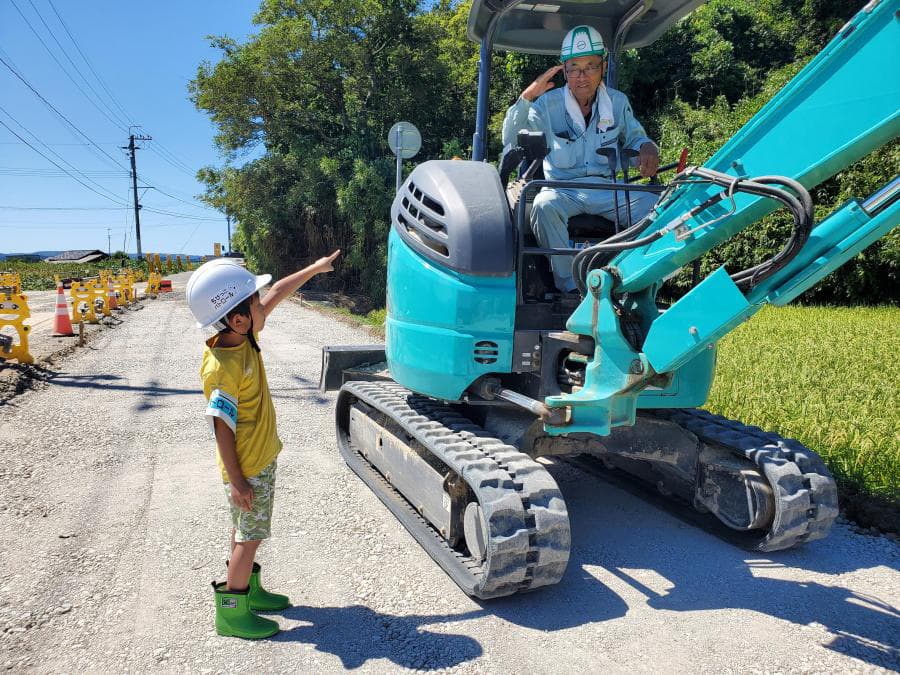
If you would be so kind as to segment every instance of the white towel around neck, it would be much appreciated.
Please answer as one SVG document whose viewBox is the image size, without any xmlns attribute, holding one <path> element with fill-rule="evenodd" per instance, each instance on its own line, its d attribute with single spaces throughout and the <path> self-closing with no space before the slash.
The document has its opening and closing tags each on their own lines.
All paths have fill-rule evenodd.
<svg viewBox="0 0 900 675">
<path fill-rule="evenodd" d="M 602 132 L 606 130 L 614 125 L 614 119 L 611 100 L 605 86 L 602 82 L 597 89 L 595 103 L 597 109 L 598 129 Z M 581 109 L 577 101 L 567 85 L 565 87 L 565 101 L 566 109 L 572 119 L 574 125 L 582 134 L 587 129 Z"/>
</svg>

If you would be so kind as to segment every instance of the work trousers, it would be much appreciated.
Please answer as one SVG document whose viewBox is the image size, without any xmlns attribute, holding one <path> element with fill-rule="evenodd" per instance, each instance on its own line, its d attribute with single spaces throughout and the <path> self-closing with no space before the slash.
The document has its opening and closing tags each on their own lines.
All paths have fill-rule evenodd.
<svg viewBox="0 0 900 675">
<path fill-rule="evenodd" d="M 550 248 L 569 248 L 568 218 L 585 213 L 604 217 L 614 223 L 616 210 L 614 194 L 612 190 L 543 188 L 536 196 L 531 210 L 531 227 L 540 246 Z M 617 191 L 619 208 L 619 221 L 621 229 L 628 227 L 627 202 L 630 196 L 632 223 L 636 223 L 650 212 L 658 197 L 655 193 Z M 556 285 L 560 291 L 569 291 L 576 288 L 571 268 L 572 256 L 551 256 L 551 265 Z M 600 179 L 591 176 L 586 182 L 597 183 Z"/>
</svg>

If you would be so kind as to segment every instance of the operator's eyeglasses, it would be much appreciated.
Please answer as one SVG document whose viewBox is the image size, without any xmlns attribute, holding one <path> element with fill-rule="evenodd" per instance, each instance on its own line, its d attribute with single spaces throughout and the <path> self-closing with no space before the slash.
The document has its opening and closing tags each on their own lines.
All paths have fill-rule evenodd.
<svg viewBox="0 0 900 675">
<path fill-rule="evenodd" d="M 574 67 L 565 69 L 567 77 L 572 77 L 593 76 L 602 69 L 602 63 L 598 65 L 590 65 L 583 68 Z"/>
</svg>

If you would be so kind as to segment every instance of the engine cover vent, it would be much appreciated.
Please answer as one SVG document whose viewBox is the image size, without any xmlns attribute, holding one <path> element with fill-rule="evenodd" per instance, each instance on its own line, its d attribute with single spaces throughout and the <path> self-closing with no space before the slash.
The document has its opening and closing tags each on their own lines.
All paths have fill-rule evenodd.
<svg viewBox="0 0 900 675">
<path fill-rule="evenodd" d="M 513 225 L 505 195 L 495 167 L 483 162 L 435 160 L 424 162 L 416 167 L 396 194 L 391 211 L 393 230 L 414 250 L 444 267 L 463 273 L 482 276 L 509 276 L 514 272 L 515 254 Z"/>
<path fill-rule="evenodd" d="M 498 344 L 492 341 L 483 340 L 475 343 L 474 356 L 475 362 L 481 364 L 491 364 L 496 362 L 499 354 L 499 349 Z"/>
</svg>

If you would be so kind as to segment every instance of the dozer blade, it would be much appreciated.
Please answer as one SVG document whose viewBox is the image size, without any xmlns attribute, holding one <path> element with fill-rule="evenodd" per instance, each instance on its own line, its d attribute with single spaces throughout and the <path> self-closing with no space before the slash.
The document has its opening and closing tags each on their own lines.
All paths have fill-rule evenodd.
<svg viewBox="0 0 900 675">
<path fill-rule="evenodd" d="M 393 382 L 350 381 L 341 388 L 336 408 L 338 446 L 346 462 L 356 472 L 431 556 L 467 594 L 486 600 L 559 582 L 565 570 L 570 551 L 570 531 L 566 505 L 553 478 L 540 464 L 498 439 L 488 437 L 483 430 L 446 404 L 412 393 Z"/>
</svg>

